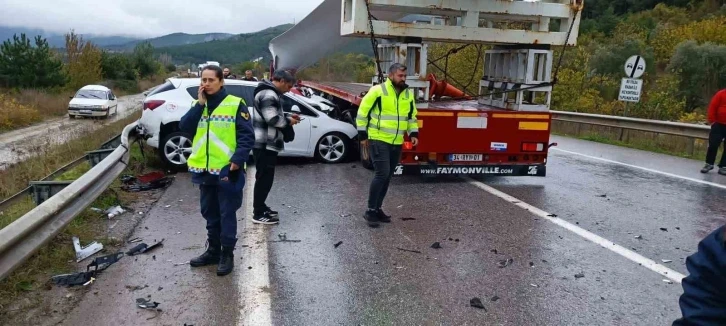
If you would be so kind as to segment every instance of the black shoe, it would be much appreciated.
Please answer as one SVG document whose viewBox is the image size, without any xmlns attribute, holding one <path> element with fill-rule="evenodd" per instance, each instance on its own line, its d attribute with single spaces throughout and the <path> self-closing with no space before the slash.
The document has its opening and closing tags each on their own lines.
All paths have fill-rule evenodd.
<svg viewBox="0 0 726 326">
<path fill-rule="evenodd" d="M 221 251 L 219 242 L 215 241 L 209 241 L 209 246 L 205 252 L 201 255 L 197 257 L 190 260 L 190 265 L 193 267 L 198 267 L 216 264 L 219 262 Z"/>
<path fill-rule="evenodd" d="M 702 170 L 699 172 L 703 173 L 707 173 L 712 170 L 714 169 L 714 165 L 708 164 L 706 164 Z"/>
<path fill-rule="evenodd" d="M 367 222 L 368 226 L 372 228 L 375 228 L 379 226 L 379 219 L 377 215 L 377 211 L 375 210 L 367 210 L 363 217 Z"/>
<path fill-rule="evenodd" d="M 261 214 L 255 214 L 253 217 L 253 223 L 260 224 L 270 225 L 277 224 L 279 223 L 279 219 L 276 217 L 271 215 L 270 211 L 266 211 Z"/>
<path fill-rule="evenodd" d="M 273 211 L 270 207 L 266 207 L 266 212 L 268 212 L 269 216 L 272 217 L 278 217 L 279 215 L 280 214 L 276 211 Z"/>
<path fill-rule="evenodd" d="M 233 247 L 223 247 L 221 255 L 218 261 L 217 276 L 223 276 L 231 273 L 233 269 L 234 264 Z"/>
<path fill-rule="evenodd" d="M 726 167 L 722 167 L 718 170 L 718 174 L 723 175 L 725 175 L 726 177 Z"/>
<path fill-rule="evenodd" d="M 391 216 L 384 213 L 382 209 L 379 208 L 376 213 L 378 218 L 380 222 L 385 223 L 390 223 L 391 221 Z"/>
</svg>

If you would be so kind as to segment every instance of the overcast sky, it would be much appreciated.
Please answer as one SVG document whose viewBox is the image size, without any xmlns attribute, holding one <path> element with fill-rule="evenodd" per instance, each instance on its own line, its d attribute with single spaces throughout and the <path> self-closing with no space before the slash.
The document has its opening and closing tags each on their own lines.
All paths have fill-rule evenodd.
<svg viewBox="0 0 726 326">
<path fill-rule="evenodd" d="M 151 37 L 180 32 L 193 34 L 219 32 L 238 34 L 258 31 L 268 27 L 298 21 L 303 18 L 322 2 L 322 0 L 130 0 L 0 0 L 0 25 L 42 29 L 52 32 L 64 33 L 72 29 L 81 34 L 120 35 Z"/>
</svg>

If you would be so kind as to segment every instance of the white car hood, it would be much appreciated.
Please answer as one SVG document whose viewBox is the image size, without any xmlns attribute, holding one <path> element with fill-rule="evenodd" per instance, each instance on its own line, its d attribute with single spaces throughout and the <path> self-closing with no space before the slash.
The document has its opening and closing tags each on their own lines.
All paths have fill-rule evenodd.
<svg viewBox="0 0 726 326">
<path fill-rule="evenodd" d="M 99 106 L 108 104 L 109 100 L 105 99 L 99 99 L 79 98 L 74 98 L 69 102 L 69 106 L 74 107 L 86 107 Z"/>
</svg>

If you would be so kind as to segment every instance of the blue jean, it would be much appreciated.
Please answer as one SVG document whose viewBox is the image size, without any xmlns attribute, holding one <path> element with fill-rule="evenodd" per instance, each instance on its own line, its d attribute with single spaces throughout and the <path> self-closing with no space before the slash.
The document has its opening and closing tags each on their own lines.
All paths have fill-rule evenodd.
<svg viewBox="0 0 726 326">
<path fill-rule="evenodd" d="M 208 238 L 209 242 L 219 241 L 223 247 L 234 247 L 237 241 L 237 220 L 236 211 L 242 206 L 243 196 L 242 190 L 237 191 L 220 185 L 200 185 L 201 194 L 200 198 L 201 214 L 205 219 Z M 242 174 L 240 182 L 244 183 L 244 174 Z"/>
</svg>

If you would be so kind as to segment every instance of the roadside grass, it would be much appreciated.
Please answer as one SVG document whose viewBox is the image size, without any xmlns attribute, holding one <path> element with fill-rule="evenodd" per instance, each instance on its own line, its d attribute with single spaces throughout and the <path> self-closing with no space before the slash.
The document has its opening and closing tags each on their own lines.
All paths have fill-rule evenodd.
<svg viewBox="0 0 726 326">
<path fill-rule="evenodd" d="M 102 128 L 92 131 L 81 130 L 77 133 L 85 133 L 85 136 L 76 138 L 60 145 L 47 144 L 33 149 L 33 155 L 21 162 L 8 167 L 0 173 L 0 198 L 6 198 L 26 188 L 30 180 L 39 180 L 60 168 L 76 158 L 83 156 L 85 152 L 95 150 L 107 140 L 119 134 L 125 126 L 140 118 L 141 113 L 137 112 L 123 119 L 113 122 Z"/>
<path fill-rule="evenodd" d="M 75 253 L 72 243 L 72 236 L 80 237 L 82 247 L 93 241 L 100 241 L 107 250 L 122 245 L 122 239 L 108 238 L 105 226 L 106 214 L 87 209 L 82 213 L 73 219 L 66 228 L 20 267 L 4 280 L 0 281 L 0 312 L 5 309 L 24 293 L 51 289 L 50 276 L 60 274 L 74 272 L 75 260 Z M 117 205 L 127 207 L 144 194 L 136 193 L 128 193 L 121 190 L 121 182 L 117 179 L 106 191 L 89 206 L 104 210 Z M 161 162 L 151 147 L 145 147 L 143 155 L 139 146 L 132 146 L 130 163 L 122 174 L 139 174 L 161 167 Z M 35 204 L 27 197 L 4 212 L 0 221 L 0 228 L 5 226 L 34 208 Z M 54 180 L 73 180 L 90 170 L 90 164 L 83 163 L 60 176 Z M 31 300 L 40 300 L 37 296 Z"/>
</svg>

